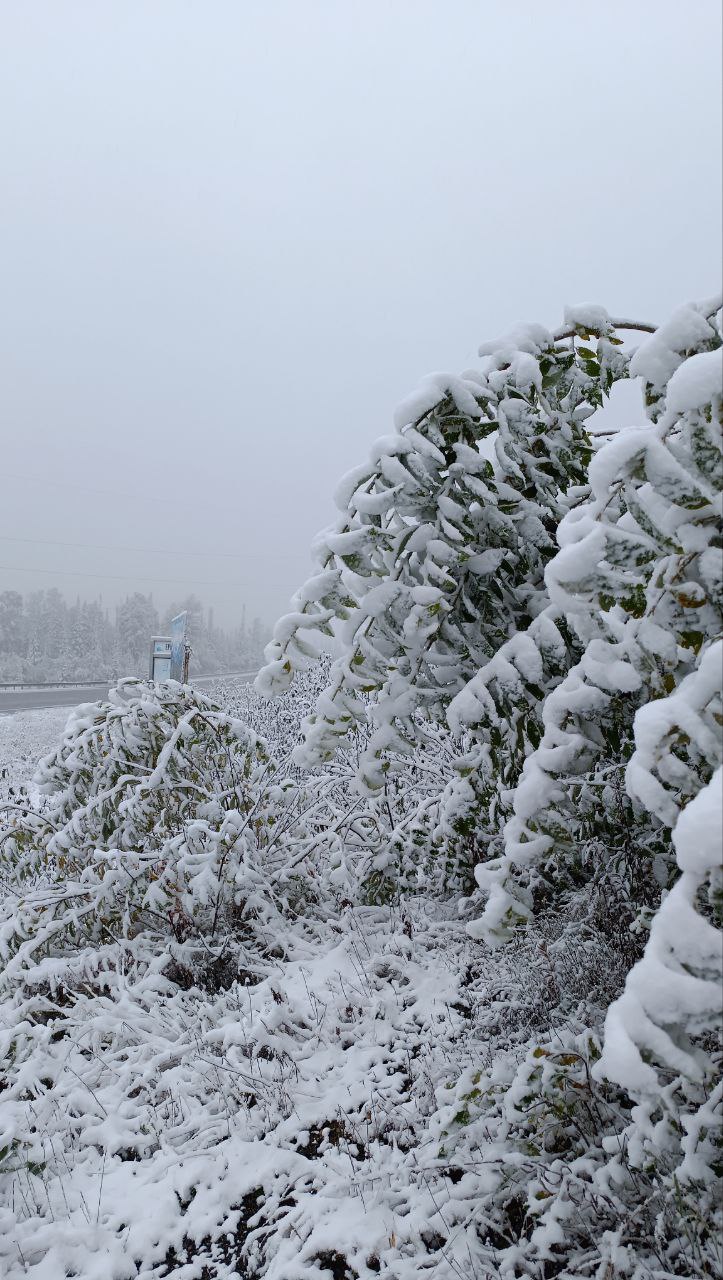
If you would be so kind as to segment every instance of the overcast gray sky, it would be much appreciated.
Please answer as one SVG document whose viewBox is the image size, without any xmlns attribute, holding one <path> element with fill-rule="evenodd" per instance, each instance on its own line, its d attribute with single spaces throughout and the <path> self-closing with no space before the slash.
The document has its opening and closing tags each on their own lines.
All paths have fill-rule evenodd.
<svg viewBox="0 0 723 1280">
<path fill-rule="evenodd" d="M 271 622 L 308 571 L 310 537 L 332 518 L 334 484 L 390 426 L 394 405 L 430 370 L 469 368 L 479 343 L 524 318 L 557 324 L 565 302 L 594 301 L 642 319 L 660 320 L 679 302 L 715 292 L 721 277 L 720 5 L 717 0 L 610 0 L 598 7 L 573 0 L 207 0 L 1 0 L 0 31 L 0 589 L 48 587 L 112 602 L 133 589 L 152 591 L 159 605 L 191 588 L 231 623 L 243 604 Z M 156 547 L 169 554 L 114 549 Z"/>
</svg>

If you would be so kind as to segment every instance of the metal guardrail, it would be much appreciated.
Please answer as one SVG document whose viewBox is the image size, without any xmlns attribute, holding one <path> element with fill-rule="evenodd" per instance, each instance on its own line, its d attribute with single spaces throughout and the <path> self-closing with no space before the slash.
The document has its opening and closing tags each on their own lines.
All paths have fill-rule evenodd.
<svg viewBox="0 0 723 1280">
<path fill-rule="evenodd" d="M 109 679 L 97 680 L 92 679 L 88 680 L 36 682 L 27 683 L 23 682 L 16 682 L 0 683 L 0 690 L 26 691 L 45 689 L 74 688 L 109 687 L 122 677 L 116 675 Z M 206 681 L 255 676 L 258 672 L 258 668 L 247 671 L 240 671 L 193 675 L 190 680 Z"/>
<path fill-rule="evenodd" d="M 103 680 L 89 680 L 59 681 L 25 683 L 21 682 L 0 683 L 0 689 L 15 690 L 33 690 L 37 689 L 75 687 L 79 688 L 100 687 L 107 687 L 113 681 Z"/>
</svg>

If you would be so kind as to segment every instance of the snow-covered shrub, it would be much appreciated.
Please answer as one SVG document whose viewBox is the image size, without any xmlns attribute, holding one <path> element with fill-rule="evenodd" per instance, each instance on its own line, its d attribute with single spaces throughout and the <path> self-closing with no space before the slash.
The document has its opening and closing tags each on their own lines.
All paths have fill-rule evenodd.
<svg viewBox="0 0 723 1280">
<path fill-rule="evenodd" d="M 632 898 L 649 878 L 633 866 L 628 830 L 641 816 L 618 777 L 632 750 L 632 723 L 636 706 L 675 687 L 719 624 L 715 585 L 720 578 L 715 501 L 720 464 L 715 395 L 720 372 L 720 335 L 713 302 L 681 309 L 630 357 L 621 351 L 615 324 L 601 308 L 574 308 L 554 335 L 532 325 L 482 349 L 483 368 L 460 379 L 436 377 L 397 412 L 397 434 L 379 441 L 369 465 L 346 477 L 336 497 L 346 516 L 316 543 L 322 571 L 299 592 L 295 612 L 279 622 L 258 687 L 271 694 L 314 660 L 321 638 L 336 628 L 343 648 L 294 756 L 310 766 L 331 758 L 358 725 L 370 726 L 360 754 L 360 782 L 373 791 L 418 747 L 425 719 L 448 720 L 464 747 L 428 827 L 448 848 L 462 836 L 486 864 L 479 877 L 489 900 L 483 927 L 497 932 L 531 911 L 530 884 L 560 885 L 564 849 L 571 883 L 585 877 L 600 858 L 614 859 L 629 878 Z M 584 423 L 618 377 L 643 376 L 653 425 L 624 432 L 591 462 L 592 444 Z M 648 822 L 647 857 L 660 863 L 667 837 Z M 494 464 L 488 460 L 485 439 L 494 433 Z"/>
<path fill-rule="evenodd" d="M 592 447 L 584 423 L 617 377 L 626 376 L 627 362 L 612 322 L 599 308 L 579 331 L 592 327 L 597 333 L 595 351 L 575 343 L 576 319 L 557 335 L 532 325 L 483 348 L 484 366 L 459 378 L 436 375 L 396 412 L 397 433 L 377 441 L 369 462 L 343 479 L 336 496 L 343 514 L 336 528 L 318 536 L 315 552 L 322 570 L 298 593 L 295 612 L 279 620 L 257 685 L 268 694 L 284 687 L 319 654 L 319 638 L 330 634 L 332 621 L 339 623 L 343 651 L 307 725 L 304 745 L 296 758 L 309 765 L 329 758 L 354 725 L 369 720 L 373 730 L 360 761 L 360 778 L 371 790 L 380 787 L 390 766 L 389 753 L 408 754 L 416 745 L 415 714 L 443 721 L 448 703 L 478 668 L 518 631 L 523 631 L 546 604 L 543 568 L 555 549 L 555 531 L 562 516 L 578 501 Z M 483 444 L 494 441 L 493 463 Z"/>
<path fill-rule="evenodd" d="M 592 960 L 574 1011 L 558 985 L 549 987 L 549 1025 L 556 1033 L 574 1015 L 579 1035 L 598 1045 L 609 1005 L 603 1057 L 589 1077 L 599 1121 L 591 1164 L 581 1173 L 595 1193 L 569 1193 L 584 1240 L 609 1235 L 607 1254 L 596 1245 L 583 1267 L 605 1265 L 642 1276 L 636 1231 L 657 1242 L 644 1263 L 688 1275 L 712 1275 L 717 1261 L 711 1180 L 721 1172 L 715 1128 L 720 937 L 720 842 L 712 806 L 721 758 L 721 405 L 721 300 L 681 308 L 631 355 L 621 351 L 615 325 L 600 308 L 574 308 L 557 334 L 530 327 L 483 349 L 482 370 L 459 379 L 437 377 L 397 414 L 397 433 L 376 445 L 370 464 L 347 478 L 337 495 L 346 517 L 316 543 L 322 570 L 296 597 L 295 612 L 279 622 L 258 687 L 270 694 L 315 660 L 314 633 L 335 634 L 342 649 L 296 753 L 297 762 L 317 766 L 363 728 L 360 785 L 373 793 L 419 748 L 425 723 L 450 726 L 460 746 L 457 760 L 446 759 L 440 788 L 410 822 L 428 868 L 467 841 L 475 849 L 483 912 L 469 927 L 472 936 L 497 945 L 526 931 L 554 932 L 558 954 L 573 940 L 589 948 Z M 623 430 L 595 453 L 584 423 L 617 377 L 642 378 L 649 424 Z M 563 1268 L 575 1230 L 564 1211 L 556 1228 L 527 1234 L 518 1265 Z M 502 1185 L 513 1184 L 527 1138 L 515 1124 L 506 1130 Z M 532 1072 L 529 1106 L 546 1108 L 544 1074 Z M 704 812 L 711 829 L 697 849 L 692 838 Z M 578 1135 L 589 1127 L 573 1105 L 569 1122 Z M 523 1171 L 520 1184 L 527 1214 L 535 1210 Z M 557 1171 L 567 1179 L 576 1156 L 567 1153 Z"/>
<path fill-rule="evenodd" d="M 528 886 L 550 855 L 553 876 L 559 869 L 562 850 L 581 845 L 593 827 L 602 830 L 610 768 L 623 768 L 633 749 L 633 717 L 639 705 L 672 692 L 698 663 L 721 628 L 721 356 L 719 331 L 700 309 L 686 307 L 637 350 L 631 369 L 659 379 L 652 424 L 623 432 L 598 452 L 590 466 L 591 497 L 563 519 L 558 534 L 561 549 L 546 570 L 552 609 L 565 617 L 583 649 L 581 659 L 546 697 L 542 711 L 543 737 L 527 759 L 513 798 L 513 812 L 505 829 L 505 858 L 480 873 L 490 898 L 483 926 L 492 933 L 531 908 Z M 715 766 L 717 748 L 711 729 L 697 762 L 695 790 Z M 627 820 L 649 828 L 646 810 L 656 808 L 628 786 L 632 806 L 626 804 Z M 654 841 L 657 822 L 653 820 L 651 834 L 663 887 L 670 875 L 661 866 L 670 840 Z M 683 786 L 683 764 L 670 776 L 674 788 Z M 667 373 L 660 373 L 660 348 L 669 353 Z M 662 821 L 669 827 L 671 811 L 670 805 Z"/>
<path fill-rule="evenodd" d="M 305 725 L 304 740 L 294 758 L 309 768 L 331 759 L 352 736 L 358 751 L 357 771 L 362 788 L 378 794 L 398 771 L 407 780 L 406 760 L 423 758 L 431 724 L 439 742 L 450 705 L 480 669 L 486 672 L 484 723 L 465 733 L 458 714 L 450 712 L 450 724 L 461 739 L 454 752 L 451 738 L 444 745 L 442 770 L 434 762 L 436 795 L 427 792 L 393 845 L 400 855 L 386 861 L 385 886 L 410 867 L 413 882 L 423 866 L 452 891 L 470 887 L 474 863 L 491 855 L 507 815 L 506 797 L 516 782 L 531 740 L 535 743 L 541 698 L 580 654 L 563 620 L 541 617 L 534 645 L 524 634 L 548 605 L 543 568 L 554 552 L 558 522 L 581 498 L 592 446 L 585 423 L 618 378 L 627 376 L 628 361 L 613 323 L 601 308 L 571 310 L 559 332 L 530 325 L 482 348 L 483 367 L 460 378 L 437 375 L 396 411 L 397 433 L 377 441 L 369 463 L 346 476 L 336 495 L 343 514 L 336 528 L 319 536 L 315 549 L 322 571 L 299 592 L 294 613 L 280 620 L 257 687 L 271 695 L 312 663 L 333 630 L 343 649 Z"/>
<path fill-rule="evenodd" d="M 340 741 L 332 758 L 309 768 L 294 762 L 309 719 L 329 680 L 331 659 L 324 654 L 312 668 L 299 674 L 283 694 L 270 701 L 249 685 L 219 683 L 214 696 L 262 737 L 273 741 L 277 756 L 285 761 L 289 776 L 321 798 L 329 808 L 329 825 L 338 833 L 337 857 L 343 857 L 350 875 L 350 888 L 355 885 L 363 901 L 393 901 L 403 892 L 425 891 L 441 898 L 469 890 L 472 880 L 474 841 L 465 849 L 462 840 L 453 851 L 439 829 L 438 801 L 457 756 L 455 744 L 448 727 L 417 716 L 415 720 L 416 746 L 413 755 L 391 755 L 395 766 L 386 774 L 382 785 L 375 793 L 358 785 L 359 762 L 374 730 L 364 721 Z M 362 695 L 362 702 L 369 703 L 369 695 Z"/>
<path fill-rule="evenodd" d="M 279 949 L 279 931 L 269 928 L 284 896 L 277 873 L 286 869 L 288 835 L 292 831 L 295 852 L 313 835 L 313 826 L 302 816 L 309 800 L 280 769 L 262 738 L 191 688 L 169 683 L 156 686 L 128 678 L 111 691 L 108 703 L 82 705 L 69 719 L 60 747 L 39 766 L 35 781 L 47 800 L 40 810 L 11 810 L 0 832 L 0 851 L 7 910 L 0 943 L 5 968 L 1 981 L 56 979 L 63 966 L 50 958 L 65 955 L 67 965 L 117 964 L 120 956 L 159 963 L 163 955 L 180 981 L 234 979 L 240 967 L 252 973 L 269 947 Z"/>
<path fill-rule="evenodd" d="M 696 1202 L 696 1214 L 705 1221 L 712 1237 L 723 1238 L 723 1214 L 718 1196 L 723 1160 L 723 1104 L 721 1024 L 723 993 L 723 771 L 721 767 L 701 786 L 721 754 L 723 643 L 717 642 L 706 651 L 697 670 L 683 680 L 676 693 L 639 710 L 635 723 L 636 749 L 628 769 L 629 784 L 665 823 L 674 822 L 672 837 L 679 875 L 653 918 L 643 956 L 628 975 L 623 994 L 608 1008 L 604 1048 L 596 1074 L 621 1084 L 638 1102 L 625 1135 L 631 1164 L 638 1169 L 662 1166 L 667 1184 Z"/>
</svg>

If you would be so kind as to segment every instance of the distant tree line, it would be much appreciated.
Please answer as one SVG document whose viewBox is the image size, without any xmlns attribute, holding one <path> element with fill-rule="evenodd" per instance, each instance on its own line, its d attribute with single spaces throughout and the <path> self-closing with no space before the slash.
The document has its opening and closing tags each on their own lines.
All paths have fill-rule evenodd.
<svg viewBox="0 0 723 1280">
<path fill-rule="evenodd" d="M 0 592 L 0 682 L 64 679 L 71 680 L 147 674 L 150 636 L 169 633 L 170 618 L 185 609 L 188 613 L 188 632 L 192 648 L 191 671 L 210 673 L 259 667 L 268 634 L 257 617 L 247 627 L 244 609 L 240 625 L 228 631 L 214 624 L 212 609 L 207 610 L 193 594 L 159 612 L 150 596 L 135 592 L 110 611 L 98 600 L 68 602 L 57 588 L 22 595 L 13 589 Z"/>
</svg>

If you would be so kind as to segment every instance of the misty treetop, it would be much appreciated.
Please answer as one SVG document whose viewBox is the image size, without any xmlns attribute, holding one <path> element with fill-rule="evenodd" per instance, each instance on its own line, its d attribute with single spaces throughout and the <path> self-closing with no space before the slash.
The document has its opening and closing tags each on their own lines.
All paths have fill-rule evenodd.
<svg viewBox="0 0 723 1280">
<path fill-rule="evenodd" d="M 79 708 L 27 791 L 11 796 L 0 814 L 0 1058 L 3 1062 L 0 1257 L 9 1279 L 75 1274 L 94 1279 L 303 1280 L 488 1280 L 712 1280 L 721 1270 L 721 975 L 723 696 L 721 484 L 723 395 L 720 299 L 684 306 L 659 327 L 611 318 L 600 306 L 570 308 L 556 332 L 529 324 L 482 348 L 479 367 L 460 376 L 435 375 L 398 410 L 396 428 L 338 488 L 339 522 L 316 539 L 318 569 L 277 626 L 257 688 L 221 682 L 209 698 L 174 683 L 122 680 L 105 701 Z M 620 379 L 639 379 L 646 407 L 640 423 L 594 438 L 590 419 Z"/>
<path fill-rule="evenodd" d="M 98 600 L 68 602 L 56 588 L 25 595 L 10 590 L 0 591 L 0 681 L 111 679 L 131 675 L 147 675 L 151 635 L 169 633 L 170 619 L 184 609 L 189 613 L 189 632 L 193 648 L 192 671 L 212 673 L 232 669 L 255 669 L 261 661 L 267 630 L 257 617 L 247 626 L 245 620 L 236 628 L 226 629 L 214 624 L 212 610 L 207 611 L 194 595 L 159 612 L 152 598 L 136 591 L 110 610 Z"/>
</svg>

